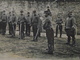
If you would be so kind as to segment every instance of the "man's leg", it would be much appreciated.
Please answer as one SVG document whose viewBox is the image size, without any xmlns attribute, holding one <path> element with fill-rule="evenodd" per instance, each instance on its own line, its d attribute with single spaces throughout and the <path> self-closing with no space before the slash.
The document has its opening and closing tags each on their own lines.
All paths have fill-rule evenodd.
<svg viewBox="0 0 80 60">
<path fill-rule="evenodd" d="M 69 36 L 68 35 L 67 43 L 65 44 L 70 44 L 71 37 Z"/>
<path fill-rule="evenodd" d="M 24 23 L 22 23 L 21 30 L 22 31 L 21 34 L 23 40 L 24 38 Z"/>
<path fill-rule="evenodd" d="M 75 36 L 76 35 L 72 36 L 72 45 L 75 45 Z"/>
<path fill-rule="evenodd" d="M 29 35 L 30 37 L 31 28 L 30 30 L 31 26 L 29 24 Z"/>
<path fill-rule="evenodd" d="M 33 40 L 34 42 L 35 34 L 34 30 L 35 30 L 34 26 L 32 26 L 33 34 Z"/>
<path fill-rule="evenodd" d="M 30 27 L 28 23 L 27 30 L 28 30 L 27 33 L 29 37 L 30 35 Z"/>
<path fill-rule="evenodd" d="M 38 36 L 41 37 L 41 33 L 40 30 Z"/>
<path fill-rule="evenodd" d="M 54 33 L 53 29 L 50 29 L 46 31 L 46 35 L 48 40 L 48 52 L 49 54 L 53 54 L 54 46 Z"/>
<path fill-rule="evenodd" d="M 37 28 L 36 26 L 33 26 L 33 40 L 35 41 L 36 38 Z"/>
<path fill-rule="evenodd" d="M 13 38 L 15 35 L 15 23 L 13 26 Z"/>
<path fill-rule="evenodd" d="M 9 31 L 9 35 L 11 35 L 11 27 L 10 23 L 8 23 Z"/>
<path fill-rule="evenodd" d="M 1 21 L 0 23 L 0 34 L 1 32 Z"/>
<path fill-rule="evenodd" d="M 28 31 L 28 27 L 26 22 L 26 37 L 28 35 L 27 33 Z"/>
<path fill-rule="evenodd" d="M 56 33 L 55 37 L 57 37 L 58 33 L 58 24 L 56 27 Z"/>
<path fill-rule="evenodd" d="M 1 34 L 5 35 L 6 31 L 6 23 L 4 23 L 3 26 L 3 33 Z"/>
<path fill-rule="evenodd" d="M 14 24 L 14 35 L 15 37 L 16 29 L 16 24 Z"/>
<path fill-rule="evenodd" d="M 59 26 L 60 34 L 60 39 L 62 36 L 62 25 Z"/>
</svg>

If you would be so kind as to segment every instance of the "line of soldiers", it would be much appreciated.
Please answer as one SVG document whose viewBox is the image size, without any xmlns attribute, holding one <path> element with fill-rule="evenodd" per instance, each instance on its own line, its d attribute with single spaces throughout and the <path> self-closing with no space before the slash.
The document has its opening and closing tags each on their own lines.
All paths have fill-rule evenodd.
<svg viewBox="0 0 80 60">
<path fill-rule="evenodd" d="M 20 14 L 18 18 L 16 17 L 15 12 L 16 11 L 9 12 L 9 13 L 8 17 L 5 13 L 5 10 L 1 12 L 0 19 L 0 33 L 3 35 L 5 35 L 6 31 L 7 23 L 8 25 L 9 31 L 9 35 L 11 35 L 11 37 L 15 37 L 16 27 L 17 24 L 19 28 L 19 37 L 20 39 L 24 39 L 26 34 L 26 36 L 30 36 L 31 27 L 32 27 L 33 33 L 33 41 L 37 41 L 39 39 L 37 39 L 39 35 L 40 38 L 40 34 L 42 30 L 42 25 L 41 27 L 42 23 L 42 19 L 41 21 L 40 17 L 39 13 L 38 15 L 35 9 L 33 12 L 31 17 L 30 12 L 27 12 L 26 16 L 24 15 L 24 11 L 22 10 L 21 9 Z"/>
<path fill-rule="evenodd" d="M 31 27 L 32 27 L 33 35 L 33 41 L 38 41 L 38 37 L 40 37 L 40 34 L 42 30 L 42 20 L 40 19 L 40 15 L 38 14 L 37 13 L 35 9 L 32 13 L 32 17 L 30 14 L 30 11 L 29 13 L 28 11 L 26 16 L 24 15 L 24 11 L 21 10 L 20 13 L 19 17 L 17 18 L 14 11 L 10 12 L 9 13 L 8 17 L 5 13 L 5 11 L 3 11 L 1 12 L 0 21 L 0 33 L 3 35 L 5 35 L 6 31 L 6 27 L 8 23 L 9 31 L 9 35 L 11 35 L 11 37 L 15 37 L 16 27 L 17 24 L 19 28 L 19 39 L 24 39 L 26 34 L 26 36 L 30 36 Z M 48 52 L 49 54 L 53 54 L 54 47 L 54 32 L 52 24 L 52 15 L 50 10 L 48 6 L 46 11 L 44 11 L 45 17 L 45 21 L 43 25 L 43 28 L 46 32 L 46 36 L 48 40 Z M 65 30 L 68 37 L 67 39 L 67 43 L 65 44 L 70 44 L 71 36 L 72 38 L 72 45 L 75 45 L 75 26 L 76 24 L 75 19 L 72 15 L 72 11 L 71 13 L 70 11 L 65 22 Z M 56 25 L 57 23 L 56 30 L 56 36 L 55 37 L 57 37 L 58 33 L 58 28 L 60 31 L 60 39 L 62 35 L 62 24 L 63 22 L 61 18 L 59 16 L 57 20 L 56 18 Z"/>
</svg>

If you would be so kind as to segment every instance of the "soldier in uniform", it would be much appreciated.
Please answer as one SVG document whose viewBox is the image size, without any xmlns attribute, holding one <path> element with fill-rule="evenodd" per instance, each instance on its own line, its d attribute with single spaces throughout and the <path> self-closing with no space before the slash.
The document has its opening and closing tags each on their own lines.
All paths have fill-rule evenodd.
<svg viewBox="0 0 80 60">
<path fill-rule="evenodd" d="M 29 36 L 30 36 L 30 32 L 31 24 L 31 19 L 30 12 L 28 12 L 26 18 L 25 16 L 26 20 L 26 35 Z"/>
<path fill-rule="evenodd" d="M 61 17 L 59 15 L 58 18 L 56 20 L 56 33 L 55 37 L 59 36 L 58 35 L 58 28 L 60 32 L 60 39 L 62 35 L 62 24 L 63 22 Z"/>
<path fill-rule="evenodd" d="M 76 23 L 75 19 L 72 15 L 72 12 L 69 12 L 68 16 L 65 22 L 65 30 L 68 38 L 67 39 L 67 43 L 65 44 L 70 44 L 71 36 L 72 38 L 72 44 L 70 45 L 74 46 L 75 44 L 75 36 L 76 32 L 75 31 Z"/>
<path fill-rule="evenodd" d="M 42 27 L 42 18 L 40 14 L 38 14 L 39 16 L 39 20 L 40 18 L 39 22 L 39 26 L 38 29 L 39 27 L 39 32 L 38 37 L 41 37 Z"/>
<path fill-rule="evenodd" d="M 25 35 L 24 37 L 24 27 L 25 17 L 22 10 L 20 12 L 20 16 L 18 18 L 18 22 L 17 22 L 19 26 L 19 37 L 20 39 L 24 39 Z"/>
<path fill-rule="evenodd" d="M 32 23 L 31 21 L 32 25 L 33 35 L 33 41 L 37 41 L 39 30 L 39 18 L 35 10 L 34 9 L 33 14 L 31 19 Z"/>
<path fill-rule="evenodd" d="M 8 21 L 9 33 L 10 36 L 11 34 L 11 12 L 9 12 Z"/>
<path fill-rule="evenodd" d="M 16 17 L 13 11 L 12 10 L 11 19 L 11 34 L 13 38 L 15 36 L 16 24 Z"/>
<path fill-rule="evenodd" d="M 50 10 L 50 8 L 51 7 L 47 6 L 47 10 L 46 10 L 48 15 L 52 16 L 52 14 Z"/>
<path fill-rule="evenodd" d="M 43 27 L 46 31 L 46 35 L 48 42 L 48 54 L 53 54 L 54 46 L 54 29 L 53 31 L 51 20 L 52 22 L 52 18 L 48 13 L 47 15 L 47 11 L 43 12 L 45 13 L 45 21 Z"/>
<path fill-rule="evenodd" d="M 5 9 L 2 14 L 2 18 L 1 16 L 2 22 L 2 35 L 5 35 L 6 31 L 7 21 L 7 17 L 5 13 Z"/>
</svg>

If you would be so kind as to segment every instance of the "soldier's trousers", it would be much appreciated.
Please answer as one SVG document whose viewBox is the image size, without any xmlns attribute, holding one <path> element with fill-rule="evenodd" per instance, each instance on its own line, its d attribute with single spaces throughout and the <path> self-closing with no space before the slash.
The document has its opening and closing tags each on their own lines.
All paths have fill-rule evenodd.
<svg viewBox="0 0 80 60">
<path fill-rule="evenodd" d="M 23 39 L 24 37 L 24 23 L 20 23 L 22 24 L 19 24 L 19 35 L 20 39 Z"/>
<path fill-rule="evenodd" d="M 14 37 L 15 36 L 16 24 L 11 24 L 11 35 Z"/>
<path fill-rule="evenodd" d="M 41 33 L 40 30 L 38 35 L 40 38 L 41 34 Z"/>
<path fill-rule="evenodd" d="M 1 34 L 2 26 L 2 22 L 0 22 L 0 32 Z"/>
<path fill-rule="evenodd" d="M 2 35 L 5 35 L 6 31 L 6 24 L 7 26 L 6 22 L 2 22 Z"/>
<path fill-rule="evenodd" d="M 61 25 L 57 25 L 56 28 L 56 38 L 58 34 L 58 29 L 60 32 L 60 38 L 62 35 L 62 25 L 60 24 Z"/>
<path fill-rule="evenodd" d="M 35 26 L 32 26 L 33 34 L 33 40 L 35 40 L 36 41 L 38 37 L 39 36 L 36 36 L 37 30 L 37 25 L 33 25 Z M 35 38 L 36 37 L 36 40 Z"/>
<path fill-rule="evenodd" d="M 46 29 L 46 35 L 48 42 L 48 51 L 49 53 L 53 53 L 54 47 L 54 32 L 52 28 L 50 29 Z"/>
<path fill-rule="evenodd" d="M 66 33 L 68 38 L 67 39 L 67 43 L 71 44 L 70 43 L 72 37 L 72 45 L 76 44 L 75 43 L 75 30 L 73 29 L 74 30 L 70 29 L 66 29 Z"/>
<path fill-rule="evenodd" d="M 30 36 L 30 26 L 31 28 L 30 24 L 27 24 L 26 22 L 26 35 L 29 36 Z"/>
<path fill-rule="evenodd" d="M 41 31 L 39 29 L 39 32 L 38 36 L 41 37 Z"/>
<path fill-rule="evenodd" d="M 11 34 L 12 29 L 11 31 L 12 26 L 11 28 L 11 23 L 8 23 L 9 31 L 10 36 Z"/>
</svg>

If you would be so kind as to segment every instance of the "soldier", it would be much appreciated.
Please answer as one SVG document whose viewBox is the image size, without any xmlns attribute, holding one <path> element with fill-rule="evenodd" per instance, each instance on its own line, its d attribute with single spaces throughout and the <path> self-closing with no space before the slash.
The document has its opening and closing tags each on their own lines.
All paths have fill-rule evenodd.
<svg viewBox="0 0 80 60">
<path fill-rule="evenodd" d="M 47 10 L 46 10 L 48 15 L 52 16 L 52 14 L 50 10 L 50 8 L 51 7 L 47 6 Z"/>
<path fill-rule="evenodd" d="M 33 36 L 33 41 L 37 41 L 39 30 L 39 18 L 37 14 L 36 15 L 36 11 L 33 11 L 33 14 L 31 19 L 32 23 Z"/>
<path fill-rule="evenodd" d="M 9 33 L 10 36 L 11 34 L 11 12 L 9 12 L 8 21 Z"/>
<path fill-rule="evenodd" d="M 52 22 L 52 18 L 48 13 L 47 15 L 47 11 L 43 12 L 45 13 L 45 21 L 43 27 L 46 31 L 46 36 L 48 40 L 48 54 L 53 54 L 54 46 L 54 31 L 53 30 L 51 20 Z"/>
<path fill-rule="evenodd" d="M 30 12 L 28 12 L 26 18 L 25 16 L 26 20 L 26 35 L 29 36 L 30 36 L 30 32 L 31 24 L 31 19 Z"/>
<path fill-rule="evenodd" d="M 5 35 L 6 31 L 7 19 L 7 17 L 5 13 L 5 9 L 2 14 L 2 18 L 1 16 L 2 22 L 2 35 Z"/>
<path fill-rule="evenodd" d="M 39 20 L 40 18 L 39 22 L 39 26 L 38 29 L 39 27 L 39 32 L 38 36 L 41 37 L 42 27 L 42 19 L 43 19 L 40 15 L 41 14 L 38 14 L 39 16 Z"/>
<path fill-rule="evenodd" d="M 61 17 L 59 15 L 58 18 L 56 20 L 56 33 L 55 37 L 59 36 L 58 35 L 58 28 L 60 32 L 60 39 L 62 35 L 62 24 L 63 22 Z"/>
<path fill-rule="evenodd" d="M 72 44 L 70 45 L 74 46 L 75 44 L 75 31 L 76 23 L 75 19 L 72 15 L 72 12 L 69 12 L 68 16 L 65 22 L 65 30 L 68 38 L 67 39 L 67 43 L 65 44 L 70 44 L 71 36 L 72 38 Z"/>
<path fill-rule="evenodd" d="M 12 10 L 11 19 L 11 34 L 13 38 L 15 36 L 16 24 L 16 17 L 13 11 Z"/>
<path fill-rule="evenodd" d="M 19 26 L 19 37 L 20 39 L 24 39 L 24 27 L 25 17 L 22 10 L 20 12 L 20 16 L 18 18 L 18 22 L 17 22 Z"/>
</svg>

